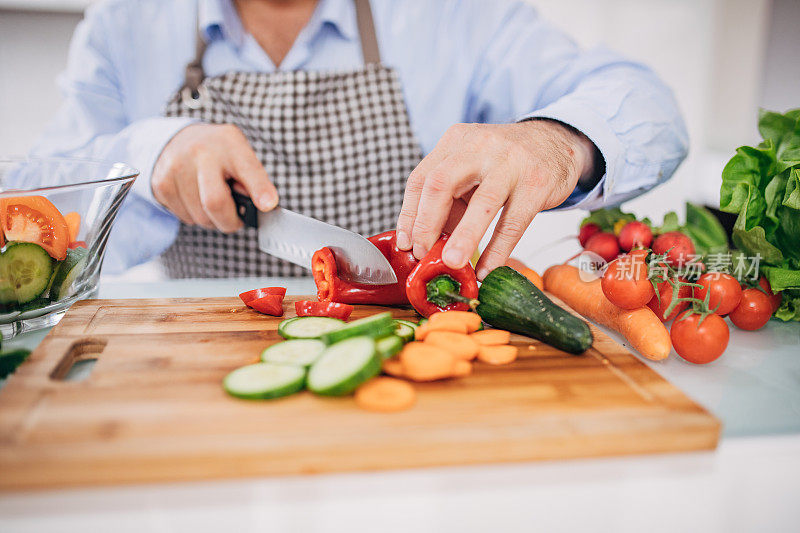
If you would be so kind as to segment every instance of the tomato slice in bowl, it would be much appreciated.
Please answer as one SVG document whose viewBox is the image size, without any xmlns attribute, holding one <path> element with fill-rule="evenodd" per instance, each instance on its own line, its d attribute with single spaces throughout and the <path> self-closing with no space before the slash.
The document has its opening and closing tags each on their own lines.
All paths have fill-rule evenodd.
<svg viewBox="0 0 800 533">
<path fill-rule="evenodd" d="M 34 243 L 45 249 L 51 257 L 57 260 L 62 260 L 66 257 L 66 253 L 70 240 L 68 226 L 61 212 L 48 200 L 41 196 L 27 196 L 0 199 L 0 222 L 6 241 L 13 241 Z"/>
</svg>

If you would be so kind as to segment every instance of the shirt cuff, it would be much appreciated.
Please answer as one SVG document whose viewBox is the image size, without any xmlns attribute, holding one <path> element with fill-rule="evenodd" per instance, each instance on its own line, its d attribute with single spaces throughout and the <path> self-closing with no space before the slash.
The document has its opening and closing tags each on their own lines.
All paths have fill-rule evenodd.
<svg viewBox="0 0 800 533">
<path fill-rule="evenodd" d="M 127 163 L 139 170 L 140 173 L 133 185 L 132 192 L 166 212 L 159 202 L 154 198 L 151 186 L 151 177 L 154 166 L 166 145 L 179 131 L 192 124 L 198 122 L 196 119 L 181 117 L 155 117 L 137 121 L 127 128 L 131 129 L 127 151 L 130 159 Z"/>
<path fill-rule="evenodd" d="M 536 118 L 552 119 L 569 125 L 582 133 L 594 143 L 605 160 L 606 168 L 606 173 L 590 191 L 582 191 L 576 188 L 564 202 L 555 209 L 561 209 L 581 207 L 586 204 L 592 203 L 602 196 L 610 196 L 614 188 L 616 176 L 624 165 L 624 147 L 605 119 L 590 106 L 567 96 L 554 102 L 550 105 L 519 118 L 519 122 Z"/>
</svg>

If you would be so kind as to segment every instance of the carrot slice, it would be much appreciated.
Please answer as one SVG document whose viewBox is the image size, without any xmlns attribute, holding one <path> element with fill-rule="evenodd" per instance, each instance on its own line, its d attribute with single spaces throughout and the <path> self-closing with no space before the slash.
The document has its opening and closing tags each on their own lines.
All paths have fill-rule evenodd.
<svg viewBox="0 0 800 533">
<path fill-rule="evenodd" d="M 405 376 L 415 381 L 430 381 L 447 378 L 452 376 L 456 359 L 451 353 L 436 346 L 420 342 L 412 342 L 405 345 L 400 354 L 400 360 L 404 370 Z"/>
<path fill-rule="evenodd" d="M 504 330 L 494 329 L 488 329 L 486 330 L 478 331 L 469 335 L 477 344 L 485 346 L 504 345 L 508 344 L 510 341 L 510 332 Z"/>
<path fill-rule="evenodd" d="M 481 346 L 478 355 L 478 360 L 489 364 L 498 365 L 508 364 L 516 360 L 518 353 L 518 347 L 510 345 L 506 345 L 504 346 Z"/>
<path fill-rule="evenodd" d="M 64 219 L 67 224 L 69 236 L 69 241 L 72 242 L 77 241 L 80 225 L 81 219 L 80 215 L 76 212 L 69 212 L 64 215 Z"/>
<path fill-rule="evenodd" d="M 405 381 L 387 377 L 378 377 L 360 386 L 355 392 L 355 402 L 361 408 L 366 410 L 385 413 L 402 411 L 410 408 L 415 404 L 416 394 L 412 385 Z"/>
<path fill-rule="evenodd" d="M 479 346 L 477 342 L 465 334 L 446 331 L 431 331 L 426 337 L 424 342 L 441 348 L 449 352 L 456 358 L 470 361 L 477 356 Z"/>
<path fill-rule="evenodd" d="M 429 321 L 418 327 L 415 332 L 415 340 L 424 340 L 431 331 L 449 331 L 464 334 L 468 333 L 466 323 L 455 321 L 445 321 L 434 324 Z"/>
<path fill-rule="evenodd" d="M 429 318 L 429 323 L 434 326 L 438 324 L 450 324 L 461 323 L 465 324 L 467 333 L 476 331 L 480 328 L 481 322 L 481 318 L 477 313 L 465 311 L 445 311 L 432 314 Z"/>
<path fill-rule="evenodd" d="M 402 364 L 400 360 L 396 358 L 391 358 L 384 361 L 382 365 L 382 369 L 384 373 L 388 374 L 395 377 L 405 377 L 405 372 Z"/>
<path fill-rule="evenodd" d="M 472 373 L 472 363 L 468 361 L 464 360 L 456 360 L 454 367 L 453 373 L 453 377 L 464 377 Z"/>
</svg>

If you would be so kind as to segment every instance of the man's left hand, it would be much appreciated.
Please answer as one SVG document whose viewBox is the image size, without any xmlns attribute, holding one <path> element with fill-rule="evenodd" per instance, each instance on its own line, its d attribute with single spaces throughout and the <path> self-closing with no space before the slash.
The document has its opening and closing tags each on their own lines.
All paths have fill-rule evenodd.
<svg viewBox="0 0 800 533">
<path fill-rule="evenodd" d="M 593 174 L 595 147 L 583 134 L 558 122 L 549 120 L 533 120 L 511 124 L 458 124 L 448 129 L 431 153 L 423 159 L 408 178 L 402 209 L 397 223 L 397 244 L 402 249 L 412 249 L 415 256 L 420 260 L 433 245 L 443 231 L 451 234 L 442 255 L 444 263 L 451 268 L 460 268 L 466 264 L 497 213 L 503 209 L 492 236 L 476 267 L 478 278 L 483 279 L 491 270 L 504 264 L 522 235 L 538 212 L 558 206 L 572 193 L 579 179 Z"/>
</svg>

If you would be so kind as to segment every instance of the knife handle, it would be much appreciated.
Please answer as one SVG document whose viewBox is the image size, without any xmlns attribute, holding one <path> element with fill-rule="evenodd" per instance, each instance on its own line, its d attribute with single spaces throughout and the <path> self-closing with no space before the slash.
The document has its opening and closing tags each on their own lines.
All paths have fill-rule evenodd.
<svg viewBox="0 0 800 533">
<path fill-rule="evenodd" d="M 230 182 L 231 194 L 236 206 L 238 217 L 244 222 L 245 226 L 256 228 L 258 227 L 258 211 L 250 197 L 236 191 L 233 186 L 233 182 Z"/>
</svg>

